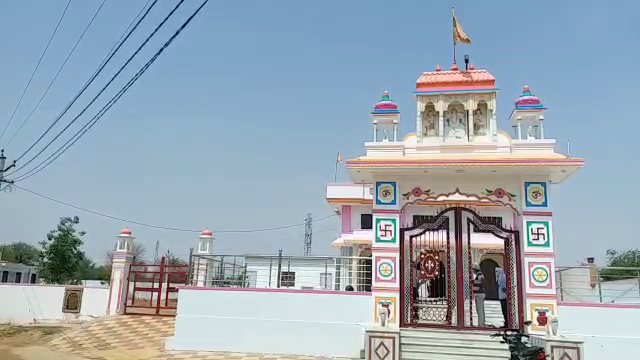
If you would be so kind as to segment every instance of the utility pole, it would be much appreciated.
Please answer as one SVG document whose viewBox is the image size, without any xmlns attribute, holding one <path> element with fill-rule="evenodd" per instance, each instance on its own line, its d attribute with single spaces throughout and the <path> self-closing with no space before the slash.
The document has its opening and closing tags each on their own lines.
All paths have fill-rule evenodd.
<svg viewBox="0 0 640 360">
<path fill-rule="evenodd" d="M 158 239 L 156 242 L 155 248 L 154 259 L 154 264 L 157 263 L 159 254 L 159 246 L 160 244 Z"/>
<path fill-rule="evenodd" d="M 312 238 L 312 217 L 311 213 L 308 213 L 304 220 L 305 220 L 305 225 L 304 246 L 304 256 L 309 256 L 311 252 Z"/>
<path fill-rule="evenodd" d="M 4 177 L 5 172 L 9 170 L 14 167 L 15 167 L 16 161 L 14 160 L 10 166 L 6 168 L 5 167 L 6 161 L 6 157 L 4 154 L 4 149 L 3 149 L 1 150 L 0 151 L 0 191 L 7 189 L 10 189 L 10 185 L 13 184 L 13 180 L 6 180 Z M 8 184 L 7 185 L 3 187 L 4 184 Z"/>
</svg>

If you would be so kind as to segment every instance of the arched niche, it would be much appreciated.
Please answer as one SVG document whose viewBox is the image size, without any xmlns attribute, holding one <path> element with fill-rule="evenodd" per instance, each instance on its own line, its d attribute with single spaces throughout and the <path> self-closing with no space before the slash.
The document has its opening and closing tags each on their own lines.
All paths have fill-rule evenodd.
<svg viewBox="0 0 640 360">
<path fill-rule="evenodd" d="M 474 136 L 485 136 L 489 134 L 489 115 L 488 104 L 483 100 L 478 102 L 476 108 L 473 112 L 473 132 Z"/>
<path fill-rule="evenodd" d="M 422 115 L 423 135 L 425 137 L 434 137 L 439 135 L 438 132 L 439 126 L 438 121 L 439 121 L 438 117 L 438 113 L 434 104 L 430 102 L 425 105 Z"/>
<path fill-rule="evenodd" d="M 458 102 L 452 102 L 447 108 L 444 115 L 444 135 L 447 139 L 466 140 L 468 132 L 467 127 L 467 115 L 464 106 Z"/>
</svg>

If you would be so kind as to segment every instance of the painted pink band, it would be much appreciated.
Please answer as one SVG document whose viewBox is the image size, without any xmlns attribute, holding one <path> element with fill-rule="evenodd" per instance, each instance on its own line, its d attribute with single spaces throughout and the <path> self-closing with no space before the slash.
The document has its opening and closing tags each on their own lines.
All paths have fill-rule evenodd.
<svg viewBox="0 0 640 360">
<path fill-rule="evenodd" d="M 524 210 L 523 215 L 534 216 L 549 216 L 549 217 L 553 215 L 552 212 L 530 211 L 525 211 Z"/>
<path fill-rule="evenodd" d="M 398 287 L 372 287 L 372 291 L 391 292 L 396 292 L 400 291 L 400 288 Z"/>
<path fill-rule="evenodd" d="M 201 290 L 224 291 L 251 292 L 265 292 L 288 293 L 322 294 L 325 295 L 350 295 L 367 296 L 371 296 L 370 292 L 341 291 L 325 290 L 311 290 L 293 289 L 271 288 L 237 288 L 215 287 L 206 287 L 190 286 L 187 286 L 180 288 L 180 291 L 185 290 Z"/>
<path fill-rule="evenodd" d="M 400 210 L 379 209 L 378 209 L 373 209 L 372 212 L 374 214 L 401 214 L 402 211 Z"/>
<path fill-rule="evenodd" d="M 534 257 L 553 258 L 555 257 L 555 252 L 540 253 L 534 252 L 525 252 L 524 254 L 525 256 Z"/>
<path fill-rule="evenodd" d="M 545 299 L 553 299 L 551 300 L 557 299 L 557 295 L 545 294 L 526 293 L 526 297 L 528 298 Z"/>
<path fill-rule="evenodd" d="M 617 308 L 640 309 L 640 305 L 631 304 L 627 304 L 595 303 L 582 303 L 562 302 L 558 302 L 558 305 L 562 306 L 575 307 L 584 307 L 607 308 Z"/>
<path fill-rule="evenodd" d="M 46 284 L 41 284 L 19 283 L 0 283 L 0 286 L 31 286 L 52 287 L 79 287 L 87 289 L 105 289 L 105 290 L 109 287 L 93 286 L 71 285 Z"/>
<path fill-rule="evenodd" d="M 401 250 L 397 247 L 392 247 L 394 248 L 388 247 L 372 247 L 371 250 L 373 252 L 385 252 L 396 253 L 400 251 Z"/>
</svg>

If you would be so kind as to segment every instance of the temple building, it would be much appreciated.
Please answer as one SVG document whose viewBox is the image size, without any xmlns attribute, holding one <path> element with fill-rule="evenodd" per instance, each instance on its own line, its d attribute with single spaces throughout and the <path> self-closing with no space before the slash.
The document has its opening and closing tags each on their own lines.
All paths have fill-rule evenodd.
<svg viewBox="0 0 640 360">
<path fill-rule="evenodd" d="M 373 303 L 375 320 L 382 307 L 390 309 L 389 321 L 393 326 L 408 327 L 422 326 L 465 329 L 478 329 L 505 325 L 522 328 L 525 320 L 534 321 L 529 330 L 535 333 L 543 330 L 536 320 L 540 311 L 552 317 L 557 311 L 556 291 L 554 284 L 553 185 L 560 183 L 584 165 L 585 161 L 555 152 L 556 139 L 544 137 L 545 107 L 526 84 L 522 94 L 516 97 L 510 116 L 511 134 L 497 128 L 497 80 L 488 70 L 469 65 L 462 70 L 454 63 L 450 70 L 443 70 L 440 66 L 419 76 L 415 85 L 415 132 L 404 135 L 399 133 L 402 112 L 386 90 L 371 111 L 372 134 L 364 144 L 364 155 L 345 161 L 352 183 L 329 184 L 326 190 L 326 200 L 338 210 L 342 220 L 341 234 L 332 244 L 345 256 L 371 256 Z M 473 279 L 478 270 L 484 274 L 485 301 L 479 305 L 474 294 Z"/>
</svg>

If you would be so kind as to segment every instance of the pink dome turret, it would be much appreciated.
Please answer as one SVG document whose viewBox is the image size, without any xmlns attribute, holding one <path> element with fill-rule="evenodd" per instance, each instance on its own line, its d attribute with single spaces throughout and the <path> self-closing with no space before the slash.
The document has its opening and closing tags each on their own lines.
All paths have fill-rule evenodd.
<svg viewBox="0 0 640 360">
<path fill-rule="evenodd" d="M 132 232 L 129 228 L 125 226 L 120 232 L 119 236 L 126 237 L 130 237 L 132 236 Z"/>
<path fill-rule="evenodd" d="M 388 91 L 384 91 L 383 95 L 380 101 L 375 104 L 372 114 L 398 114 L 399 112 L 398 107 L 396 103 L 390 100 Z"/>
<path fill-rule="evenodd" d="M 523 93 L 515 102 L 515 109 L 546 109 L 538 97 L 532 94 L 528 86 L 524 85 Z"/>
</svg>

